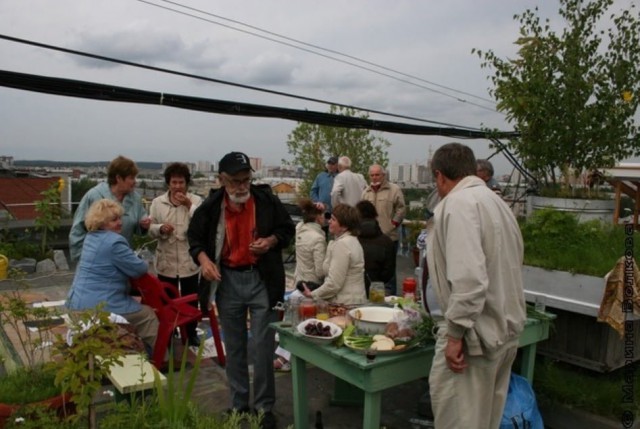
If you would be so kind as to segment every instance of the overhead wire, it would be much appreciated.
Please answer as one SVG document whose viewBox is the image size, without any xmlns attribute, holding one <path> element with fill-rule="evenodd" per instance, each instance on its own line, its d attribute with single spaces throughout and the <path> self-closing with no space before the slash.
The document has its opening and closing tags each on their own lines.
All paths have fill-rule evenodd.
<svg viewBox="0 0 640 429">
<path fill-rule="evenodd" d="M 29 74 L 0 70 L 0 86 L 43 93 L 96 100 L 158 105 L 211 113 L 253 117 L 277 118 L 319 125 L 357 129 L 364 129 L 403 134 L 422 135 L 437 135 L 450 137 L 477 138 L 484 139 L 494 135 L 498 138 L 513 138 L 516 134 L 508 132 L 494 132 L 446 127 L 418 125 L 342 115 L 338 114 L 255 104 L 150 91 L 91 82 Z"/>
<path fill-rule="evenodd" d="M 348 54 L 339 51 L 303 41 L 268 30 L 237 20 L 229 18 L 199 9 L 185 5 L 181 3 L 169 0 L 157 0 L 162 2 L 172 4 L 190 10 L 230 22 L 268 34 L 287 40 L 317 49 L 325 51 L 348 58 L 407 77 L 454 92 L 472 97 L 495 105 L 495 101 L 467 92 L 463 91 L 433 82 L 420 77 L 403 72 Z"/>
<path fill-rule="evenodd" d="M 135 0 L 139 2 L 180 14 L 217 25 L 267 40 L 338 62 L 345 64 L 367 71 L 407 84 L 418 87 L 454 100 L 496 113 L 495 109 L 457 97 L 447 93 L 383 72 L 350 61 L 344 60 L 290 43 L 270 37 L 258 34 L 206 18 L 158 4 L 152 2 L 147 0 Z M 348 55 L 299 41 L 248 25 L 242 24 L 251 28 L 255 28 L 266 33 L 275 35 L 301 44 L 341 55 L 364 63 L 373 65 L 382 69 L 418 80 L 425 81 L 432 85 L 437 86 L 460 93 L 482 99 L 477 96 L 430 82 L 424 80 L 413 76 Z M 170 3 L 205 14 L 209 14 L 208 12 L 186 6 L 173 2 L 165 0 L 159 0 Z M 219 17 L 213 14 L 209 15 Z"/>
<path fill-rule="evenodd" d="M 91 53 L 76 50 L 43 43 L 2 34 L 0 34 L 0 39 L 47 49 L 120 64 L 138 68 L 160 72 L 200 80 L 247 89 L 291 98 L 323 104 L 330 105 L 393 117 L 411 120 L 445 126 L 471 130 L 481 130 L 478 128 L 470 127 L 409 116 L 397 114 L 351 105 L 327 101 L 320 99 L 292 94 L 219 79 L 158 67 Z"/>
</svg>

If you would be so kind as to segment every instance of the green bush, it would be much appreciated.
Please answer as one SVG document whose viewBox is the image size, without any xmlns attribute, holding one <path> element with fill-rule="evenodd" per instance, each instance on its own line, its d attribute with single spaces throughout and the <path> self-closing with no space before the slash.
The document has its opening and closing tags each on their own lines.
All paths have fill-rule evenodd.
<svg viewBox="0 0 640 429">
<path fill-rule="evenodd" d="M 53 397 L 61 393 L 61 389 L 55 386 L 54 382 L 56 374 L 54 369 L 43 367 L 28 368 L 24 367 L 20 367 L 12 373 L 0 378 L 0 403 L 11 404 L 26 404 L 39 401 Z"/>
<path fill-rule="evenodd" d="M 625 247 L 625 227 L 604 223 L 596 220 L 580 223 L 575 215 L 548 208 L 534 212 L 531 217 L 522 223 L 521 227 L 524 243 L 524 260 L 525 264 L 548 269 L 552 269 L 602 277 L 613 268 L 619 258 L 624 255 Z M 634 240 L 634 254 L 640 254 L 640 240 Z"/>
<path fill-rule="evenodd" d="M 22 240 L 17 240 L 12 242 L 6 242 L 0 243 L 0 254 L 5 255 L 7 258 L 19 260 L 25 258 L 33 258 L 38 259 L 41 253 L 38 245 Z"/>
</svg>

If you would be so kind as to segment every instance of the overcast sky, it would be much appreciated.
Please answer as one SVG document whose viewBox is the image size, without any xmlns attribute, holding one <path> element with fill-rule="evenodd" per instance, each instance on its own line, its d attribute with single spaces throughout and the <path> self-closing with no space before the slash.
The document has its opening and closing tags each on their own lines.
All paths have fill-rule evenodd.
<svg viewBox="0 0 640 429">
<path fill-rule="evenodd" d="M 513 129 L 496 110 L 487 91 L 490 84 L 477 56 L 471 54 L 472 48 L 492 49 L 500 56 L 514 55 L 519 26 L 512 16 L 538 4 L 542 14 L 557 23 L 557 1 L 481 0 L 351 0 L 347 1 L 269 0 L 217 1 L 206 0 L 148 1 L 129 0 L 0 0 L 0 33 L 11 36 L 223 80 L 299 95 L 466 127 L 490 126 L 506 130 Z M 285 140 L 297 124 L 291 121 L 210 114 L 166 107 L 97 101 L 49 95 L 0 87 L 0 154 L 20 159 L 46 159 L 64 161 L 107 161 L 121 153 L 138 161 L 216 161 L 231 150 L 240 150 L 274 165 L 289 157 Z M 0 39 L 0 69 L 130 87 L 153 91 L 327 112 L 329 106 L 83 58 Z M 390 162 L 426 161 L 429 148 L 435 149 L 448 140 L 442 137 L 406 136 L 384 132 L 382 136 L 391 142 Z M 304 47 L 360 66 L 356 67 L 289 46 L 299 44 L 259 30 L 263 30 L 336 52 Z M 486 140 L 466 140 L 480 158 L 490 154 Z M 500 155 L 494 159 L 499 174 L 508 172 L 508 165 Z M 368 68 L 418 85 L 413 85 L 363 69 Z M 247 32 L 278 40 L 284 44 L 258 37 Z M 411 121 L 386 117 L 381 119 L 407 122 Z M 334 53 L 347 54 L 368 63 Z M 209 15 L 179 6 L 199 9 Z"/>
</svg>

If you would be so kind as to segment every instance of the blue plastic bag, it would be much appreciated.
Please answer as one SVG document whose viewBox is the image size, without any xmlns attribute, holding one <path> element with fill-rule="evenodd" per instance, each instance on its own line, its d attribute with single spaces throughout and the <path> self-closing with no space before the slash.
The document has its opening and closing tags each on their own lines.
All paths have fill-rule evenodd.
<svg viewBox="0 0 640 429">
<path fill-rule="evenodd" d="M 543 420 L 538 408 L 534 392 L 527 379 L 512 372 L 510 379 L 507 397 L 504 411 L 500 426 L 500 429 L 544 429 Z"/>
</svg>

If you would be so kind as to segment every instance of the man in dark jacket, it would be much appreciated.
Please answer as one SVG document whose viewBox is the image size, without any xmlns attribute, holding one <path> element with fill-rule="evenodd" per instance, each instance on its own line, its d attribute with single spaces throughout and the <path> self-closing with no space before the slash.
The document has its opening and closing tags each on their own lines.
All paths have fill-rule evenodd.
<svg viewBox="0 0 640 429">
<path fill-rule="evenodd" d="M 211 282 L 225 338 L 227 357 L 226 371 L 230 390 L 232 411 L 250 412 L 249 402 L 250 388 L 247 351 L 247 311 L 250 316 L 250 329 L 255 347 L 254 370 L 254 406 L 257 411 L 264 411 L 262 428 L 274 428 L 276 424 L 272 409 L 275 402 L 275 385 L 273 368 L 274 334 L 269 328 L 269 323 L 276 321 L 276 314 L 272 307 L 284 298 L 285 278 L 282 256 L 282 249 L 286 248 L 294 234 L 294 224 L 283 205 L 267 186 L 252 186 L 252 169 L 247 155 L 239 152 L 231 152 L 223 157 L 219 164 L 219 176 L 222 186 L 220 190 L 213 190 L 194 214 L 188 230 L 191 257 L 201 266 L 202 276 Z"/>
</svg>

